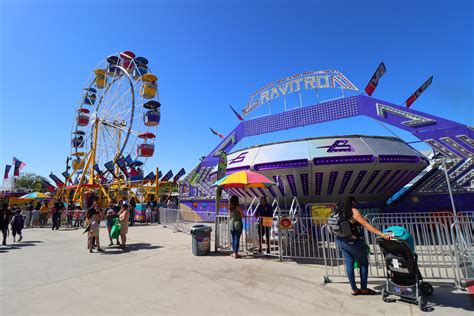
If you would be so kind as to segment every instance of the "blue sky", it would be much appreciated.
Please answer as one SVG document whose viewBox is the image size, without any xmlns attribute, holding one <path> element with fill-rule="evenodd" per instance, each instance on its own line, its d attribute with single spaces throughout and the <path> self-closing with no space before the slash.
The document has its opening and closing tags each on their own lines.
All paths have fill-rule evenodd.
<svg viewBox="0 0 474 316">
<path fill-rule="evenodd" d="M 0 162 L 4 167 L 14 155 L 27 163 L 23 170 L 47 176 L 51 170 L 58 174 L 64 170 L 64 162 L 69 150 L 73 117 L 82 88 L 91 71 L 105 56 L 119 51 L 130 50 L 149 59 L 151 68 L 159 78 L 162 113 L 154 157 L 146 163 L 151 170 L 158 166 L 165 171 L 185 167 L 188 172 L 220 141 L 208 131 L 210 126 L 225 135 L 239 123 L 227 107 L 229 103 L 241 111 L 251 93 L 269 83 L 299 72 L 326 69 L 338 69 L 362 90 L 380 62 L 384 61 L 388 70 L 374 96 L 389 101 L 400 104 L 430 76 L 434 75 L 433 83 L 414 105 L 416 109 L 467 124 L 473 124 L 473 8 L 470 1 L 152 1 L 24 1 L 2 0 L 0 4 Z M 391 135 L 388 131 L 368 118 L 356 118 L 267 135 L 242 141 L 240 147 L 269 141 L 337 134 Z M 415 140 L 412 136 L 394 128 L 394 132 L 408 141 Z"/>
</svg>

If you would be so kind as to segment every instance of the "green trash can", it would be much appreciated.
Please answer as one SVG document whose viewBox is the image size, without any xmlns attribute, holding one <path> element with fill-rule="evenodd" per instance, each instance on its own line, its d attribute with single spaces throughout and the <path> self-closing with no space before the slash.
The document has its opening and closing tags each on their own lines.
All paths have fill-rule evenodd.
<svg viewBox="0 0 474 316">
<path fill-rule="evenodd" d="M 204 256 L 210 254 L 211 244 L 211 236 L 212 228 L 207 225 L 199 224 L 197 225 L 193 225 L 191 229 L 192 243 L 192 251 L 194 255 L 199 256 Z"/>
</svg>

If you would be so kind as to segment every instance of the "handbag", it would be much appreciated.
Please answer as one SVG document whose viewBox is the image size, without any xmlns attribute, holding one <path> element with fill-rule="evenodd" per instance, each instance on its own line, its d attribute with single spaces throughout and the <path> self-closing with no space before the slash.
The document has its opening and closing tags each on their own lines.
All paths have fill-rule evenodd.
<svg viewBox="0 0 474 316">
<path fill-rule="evenodd" d="M 111 229 L 110 236 L 113 240 L 114 239 L 118 238 L 120 234 L 121 226 L 118 219 L 116 217 L 113 221 L 113 225 Z"/>
</svg>

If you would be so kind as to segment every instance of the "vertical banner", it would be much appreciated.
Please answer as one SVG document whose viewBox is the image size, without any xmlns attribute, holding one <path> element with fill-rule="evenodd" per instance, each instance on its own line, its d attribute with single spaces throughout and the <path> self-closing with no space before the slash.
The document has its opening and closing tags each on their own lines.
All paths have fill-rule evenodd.
<svg viewBox="0 0 474 316">
<path fill-rule="evenodd" d="M 220 154 L 218 164 L 217 176 L 216 181 L 218 181 L 224 177 L 226 173 L 227 167 L 227 155 L 225 151 L 222 151 Z M 220 207 L 220 203 L 222 192 L 222 188 L 218 187 L 216 190 L 216 200 L 215 221 L 215 227 L 217 227 L 218 227 L 218 218 Z M 216 228 L 215 231 L 215 252 L 217 252 L 220 245 L 219 244 L 219 230 Z"/>
<path fill-rule="evenodd" d="M 429 79 L 424 82 L 422 86 L 417 89 L 406 101 L 405 103 L 407 108 L 409 108 L 424 91 L 431 85 L 433 78 L 433 76 L 432 75 Z"/>
<path fill-rule="evenodd" d="M 9 176 L 9 172 L 11 168 L 11 165 L 7 165 L 5 166 L 4 179 L 7 179 Z"/>
<path fill-rule="evenodd" d="M 367 85 L 365 89 L 365 92 L 370 96 L 372 95 L 376 88 L 380 79 L 385 74 L 386 70 L 386 68 L 383 62 L 379 65 L 379 66 Z"/>
</svg>

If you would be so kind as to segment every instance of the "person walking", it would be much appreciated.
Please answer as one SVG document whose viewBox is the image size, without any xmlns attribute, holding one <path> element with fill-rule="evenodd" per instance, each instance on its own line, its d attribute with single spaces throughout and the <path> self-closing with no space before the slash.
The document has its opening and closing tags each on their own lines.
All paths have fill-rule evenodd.
<svg viewBox="0 0 474 316">
<path fill-rule="evenodd" d="M 354 197 L 347 197 L 339 206 L 337 211 L 346 219 L 350 222 L 351 234 L 349 237 L 344 237 L 336 236 L 336 244 L 341 251 L 344 257 L 346 273 L 352 290 L 352 295 L 373 295 L 377 293 L 375 291 L 367 287 L 368 273 L 368 259 L 362 227 L 377 235 L 381 236 L 385 239 L 391 239 L 391 234 L 384 234 L 367 222 L 356 207 L 358 205 Z M 359 261 L 361 285 L 359 290 L 355 282 L 354 264 L 355 260 Z"/>
<path fill-rule="evenodd" d="M 4 203 L 0 211 L 0 228 L 2 232 L 3 238 L 2 245 L 4 246 L 6 245 L 6 241 L 8 234 L 8 226 L 10 222 L 11 214 L 11 212 L 7 203 Z"/>
<path fill-rule="evenodd" d="M 130 226 L 134 226 L 135 222 L 135 214 L 136 202 L 134 197 L 133 196 L 130 198 L 129 205 L 129 215 L 130 221 L 129 219 Z"/>
<path fill-rule="evenodd" d="M 24 216 L 25 227 L 28 228 L 32 227 L 31 226 L 32 215 L 33 207 L 33 206 L 31 202 L 30 202 L 26 205 L 25 205 L 23 214 Z"/>
<path fill-rule="evenodd" d="M 75 208 L 74 213 L 74 227 L 79 228 L 81 226 L 82 226 L 81 220 L 82 218 L 82 213 L 83 213 L 81 208 L 78 204 Z"/>
<path fill-rule="evenodd" d="M 46 225 L 47 225 L 49 214 L 48 202 L 47 204 L 46 200 L 43 205 L 40 208 L 40 227 L 42 228 Z"/>
<path fill-rule="evenodd" d="M 72 228 L 73 226 L 73 218 L 75 206 L 71 202 L 68 206 L 66 213 L 66 222 L 67 228 Z"/>
<path fill-rule="evenodd" d="M 58 200 L 54 203 L 51 213 L 53 225 L 52 226 L 52 230 L 59 230 L 60 224 L 60 214 L 64 207 L 64 204 L 59 200 Z"/>
<path fill-rule="evenodd" d="M 14 215 L 11 220 L 11 231 L 12 229 L 13 242 L 16 242 L 16 235 L 20 236 L 19 237 L 18 242 L 20 242 L 23 238 L 22 234 L 22 230 L 24 226 L 25 221 L 20 208 L 17 208 Z"/>
<path fill-rule="evenodd" d="M 268 255 L 270 252 L 270 235 L 271 225 L 273 217 L 273 210 L 270 204 L 268 204 L 265 197 L 261 197 L 260 202 L 256 210 L 255 215 L 258 219 L 259 243 L 259 252 L 262 252 L 262 247 L 263 237 L 265 234 L 266 244 L 267 246 L 266 251 Z M 268 221 L 271 224 L 268 227 Z"/>
<path fill-rule="evenodd" d="M 123 204 L 120 211 L 118 215 L 119 216 L 119 220 L 121 227 L 120 229 L 121 247 L 124 251 L 126 247 L 127 236 L 130 216 L 130 213 L 126 204 Z"/>
<path fill-rule="evenodd" d="M 88 235 L 88 249 L 91 254 L 93 252 L 94 244 L 97 248 L 97 251 L 102 252 L 104 251 L 100 247 L 99 231 L 100 225 L 100 216 L 98 212 L 93 207 L 88 209 L 86 216 L 86 225 L 89 226 Z"/>
<path fill-rule="evenodd" d="M 238 196 L 234 195 L 230 198 L 229 205 L 229 229 L 231 233 L 232 239 L 232 246 L 233 252 L 231 255 L 236 259 L 242 257 L 237 253 L 239 252 L 240 238 L 242 233 L 243 227 L 243 215 L 244 217 L 243 211 L 240 205 Z"/>
<path fill-rule="evenodd" d="M 152 207 L 151 202 L 148 202 L 146 206 L 146 223 L 147 225 L 152 223 Z"/>
<path fill-rule="evenodd" d="M 35 228 L 39 227 L 39 219 L 41 204 L 39 203 L 37 203 L 32 212 L 32 219 L 31 223 L 32 225 L 31 227 Z"/>
</svg>

